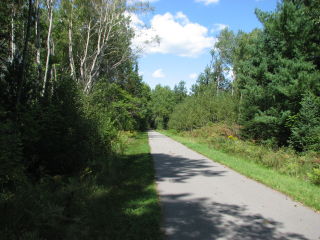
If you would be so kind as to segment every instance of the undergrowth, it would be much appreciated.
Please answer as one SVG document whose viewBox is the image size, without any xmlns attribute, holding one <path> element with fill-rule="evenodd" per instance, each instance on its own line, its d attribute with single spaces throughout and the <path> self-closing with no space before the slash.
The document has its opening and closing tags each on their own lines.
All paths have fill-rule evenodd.
<svg viewBox="0 0 320 240">
<path fill-rule="evenodd" d="M 154 182 L 154 171 L 148 144 L 146 133 L 128 133 L 122 132 L 118 137 L 119 141 L 112 143 L 119 154 L 106 159 L 97 166 L 86 168 L 80 176 L 66 177 L 58 175 L 45 177 L 37 184 L 22 184 L 16 187 L 15 194 L 1 192 L 0 197 L 0 231 L 1 239 L 22 239 L 26 240 L 37 239 L 110 239 L 114 240 L 121 239 L 151 239 L 161 239 L 159 223 L 160 217 L 160 210 Z"/>
</svg>

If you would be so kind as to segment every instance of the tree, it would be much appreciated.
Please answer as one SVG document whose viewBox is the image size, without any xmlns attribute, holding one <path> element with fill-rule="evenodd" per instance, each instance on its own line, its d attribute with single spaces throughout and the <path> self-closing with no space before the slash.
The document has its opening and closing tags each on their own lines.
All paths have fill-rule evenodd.
<svg viewBox="0 0 320 240">
<path fill-rule="evenodd" d="M 298 1 L 284 0 L 273 13 L 265 13 L 257 10 L 257 15 L 264 27 L 263 31 L 258 33 L 253 39 L 253 47 L 248 48 L 250 58 L 245 58 L 239 61 L 237 72 L 237 79 L 241 94 L 243 98 L 241 101 L 241 123 L 245 125 L 244 132 L 247 136 L 262 140 L 271 139 L 275 145 L 288 145 L 292 132 L 289 122 L 300 112 L 301 102 L 305 93 L 310 92 L 316 95 L 320 92 L 319 83 L 318 79 L 319 75 L 318 58 L 313 55 L 319 50 L 318 38 L 314 34 L 314 29 L 318 29 L 317 16 L 313 15 L 310 6 L 318 7 L 314 5 L 316 1 Z"/>
<path fill-rule="evenodd" d="M 300 151 L 308 151 L 310 150 L 318 152 L 320 151 L 320 97 L 315 95 L 311 93 L 306 93 L 303 98 L 301 102 L 301 107 L 299 113 L 296 115 L 291 117 L 291 128 L 292 134 L 290 140 L 291 146 Z"/>
<path fill-rule="evenodd" d="M 176 85 L 175 85 L 173 90 L 175 95 L 175 100 L 176 98 L 175 102 L 178 103 L 182 102 L 187 96 L 187 89 L 185 85 L 186 85 L 186 82 L 185 81 L 181 81 Z"/>
<path fill-rule="evenodd" d="M 152 124 L 154 127 L 167 129 L 169 118 L 169 116 L 172 112 L 175 104 L 175 96 L 174 92 L 169 88 L 171 87 L 165 86 L 157 85 L 153 91 L 152 89 L 151 96 L 151 108 L 153 116 Z"/>
</svg>

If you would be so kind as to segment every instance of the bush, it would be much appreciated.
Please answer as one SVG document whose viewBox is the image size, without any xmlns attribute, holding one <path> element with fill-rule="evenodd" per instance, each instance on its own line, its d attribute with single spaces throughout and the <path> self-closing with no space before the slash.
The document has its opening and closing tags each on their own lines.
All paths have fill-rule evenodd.
<svg viewBox="0 0 320 240">
<path fill-rule="evenodd" d="M 222 121 L 222 122 L 235 123 L 237 118 L 237 114 L 235 98 L 231 94 L 227 92 L 220 92 L 219 95 L 215 95 L 209 92 L 205 92 L 202 94 L 196 95 L 186 98 L 186 100 L 175 107 L 173 112 L 170 117 L 169 123 L 169 127 L 178 130 L 190 130 L 202 127 L 207 125 L 211 123 Z"/>
<path fill-rule="evenodd" d="M 311 173 L 308 173 L 308 176 L 311 182 L 317 185 L 320 185 L 320 168 L 313 168 Z"/>
<path fill-rule="evenodd" d="M 20 183 L 25 181 L 24 172 L 24 167 L 22 163 L 22 147 L 21 138 L 16 126 L 12 121 L 7 119 L 7 120 L 0 122 L 0 167 L 1 165 L 0 172 L 0 194 L 4 194 L 9 191 L 9 192 L 14 191 L 16 185 Z M 2 112 L 3 116 L 5 114 Z"/>
</svg>

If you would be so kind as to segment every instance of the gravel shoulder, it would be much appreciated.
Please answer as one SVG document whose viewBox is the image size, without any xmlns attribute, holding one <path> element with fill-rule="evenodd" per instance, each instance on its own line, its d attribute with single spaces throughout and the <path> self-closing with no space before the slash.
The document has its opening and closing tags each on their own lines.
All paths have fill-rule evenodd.
<svg viewBox="0 0 320 240">
<path fill-rule="evenodd" d="M 156 171 L 156 179 L 164 216 L 163 229 L 166 234 L 167 239 L 171 240 L 175 239 L 180 240 L 197 239 L 201 240 L 212 239 L 310 239 L 320 240 L 320 214 L 292 200 L 288 197 L 261 184 L 245 177 L 230 169 L 203 156 L 191 150 L 179 143 L 155 131 L 149 131 L 149 141 Z"/>
</svg>

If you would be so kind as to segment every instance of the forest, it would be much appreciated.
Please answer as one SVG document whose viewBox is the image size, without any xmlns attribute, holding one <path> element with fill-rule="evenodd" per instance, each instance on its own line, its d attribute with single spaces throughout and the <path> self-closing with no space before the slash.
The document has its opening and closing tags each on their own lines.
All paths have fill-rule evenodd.
<svg viewBox="0 0 320 240">
<path fill-rule="evenodd" d="M 141 13 L 153 10 L 149 3 L 141 2 L 129 4 L 124 0 L 3 0 L 0 4 L 0 210 L 0 235 L 7 239 L 87 239 L 93 236 L 100 240 L 97 231 L 84 227 L 92 224 L 89 220 L 88 195 L 97 193 L 97 186 L 107 185 L 111 189 L 120 188 L 120 179 L 126 166 L 120 162 L 126 162 L 124 155 L 128 139 L 149 128 L 173 130 L 181 134 L 198 135 L 212 140 L 213 147 L 235 152 L 234 143 L 239 147 L 237 151 L 259 160 L 267 155 L 264 165 L 278 169 L 286 174 L 296 175 L 315 184 L 320 184 L 320 8 L 318 0 L 282 0 L 274 12 L 263 12 L 257 9 L 255 14 L 264 27 L 248 33 L 240 31 L 236 33 L 228 29 L 222 30 L 210 52 L 212 58 L 190 90 L 186 89 L 184 80 L 172 88 L 159 85 L 152 90 L 139 75 L 138 52 L 130 46 L 134 35 L 127 12 Z M 111 203 L 106 208 L 112 212 L 107 218 L 111 221 L 116 214 Z M 120 239 L 111 234 L 108 239 Z M 127 239 L 142 239 L 130 235 Z M 156 227 L 160 219 L 153 219 Z M 250 153 L 244 151 L 251 149 Z"/>
</svg>

